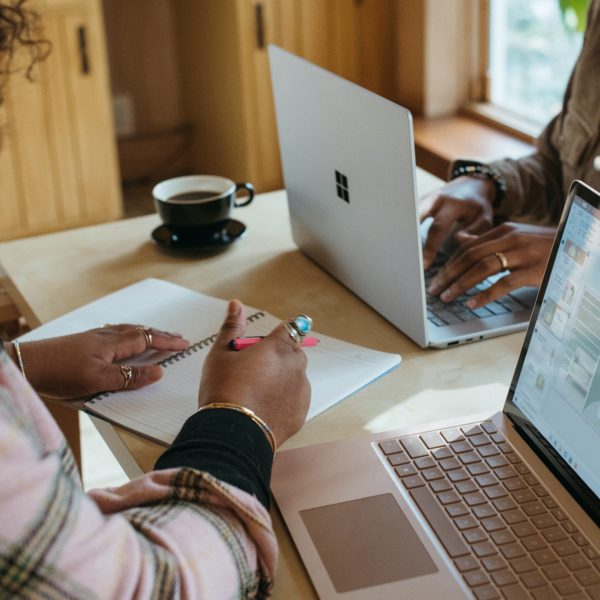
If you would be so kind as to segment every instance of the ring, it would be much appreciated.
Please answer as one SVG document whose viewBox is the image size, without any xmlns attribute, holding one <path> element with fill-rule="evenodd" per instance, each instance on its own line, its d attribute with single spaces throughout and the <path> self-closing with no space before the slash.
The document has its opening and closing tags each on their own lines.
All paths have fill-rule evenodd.
<svg viewBox="0 0 600 600">
<path fill-rule="evenodd" d="M 146 345 L 146 350 L 147 350 L 152 347 L 153 338 L 150 329 L 140 326 L 136 328 L 136 329 L 142 333 L 145 339 Z"/>
<path fill-rule="evenodd" d="M 124 380 L 124 384 L 122 389 L 125 390 L 127 389 L 130 383 L 133 376 L 133 368 L 129 366 L 125 366 L 121 365 L 120 368 Z"/>
<path fill-rule="evenodd" d="M 312 319 L 305 315 L 299 315 L 285 322 L 286 328 L 291 338 L 297 343 L 301 343 L 303 339 L 312 327 Z"/>
<path fill-rule="evenodd" d="M 501 252 L 496 252 L 495 255 L 498 259 L 500 262 L 502 270 L 508 270 L 508 261 L 505 255 Z"/>
</svg>

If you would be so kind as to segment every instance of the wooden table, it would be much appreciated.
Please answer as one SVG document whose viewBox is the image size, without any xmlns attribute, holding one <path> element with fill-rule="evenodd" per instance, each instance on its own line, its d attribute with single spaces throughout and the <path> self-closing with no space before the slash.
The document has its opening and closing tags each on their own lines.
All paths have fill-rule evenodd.
<svg viewBox="0 0 600 600">
<path fill-rule="evenodd" d="M 220 254 L 208 257 L 168 255 L 155 246 L 149 236 L 159 219 L 153 215 L 0 244 L 0 262 L 6 273 L 4 284 L 19 308 L 32 324 L 43 323 L 96 298 L 147 277 L 162 278 L 223 299 L 234 297 L 283 318 L 302 312 L 311 315 L 316 331 L 380 350 L 402 354 L 402 366 L 307 423 L 301 432 L 284 446 L 291 447 L 475 413 L 494 412 L 501 409 L 516 363 L 524 334 L 515 334 L 445 350 L 423 350 L 298 251 L 291 238 L 284 191 L 259 195 L 250 207 L 238 210 L 234 216 L 248 225 L 247 237 Z M 151 469 L 162 448 L 130 433 L 95 420 L 129 476 Z M 277 511 L 272 512 L 282 551 L 275 592 L 276 598 L 314 597 L 312 588 Z M 439 181 L 419 171 L 419 190 L 424 191 L 438 185 Z"/>
</svg>

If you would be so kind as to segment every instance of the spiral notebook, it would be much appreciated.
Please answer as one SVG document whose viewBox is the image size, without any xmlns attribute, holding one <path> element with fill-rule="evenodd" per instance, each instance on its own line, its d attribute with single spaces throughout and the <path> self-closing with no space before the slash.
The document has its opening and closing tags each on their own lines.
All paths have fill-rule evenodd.
<svg viewBox="0 0 600 600">
<path fill-rule="evenodd" d="M 139 390 L 101 394 L 85 401 L 80 405 L 88 412 L 163 444 L 170 444 L 187 418 L 196 411 L 200 374 L 205 357 L 214 341 L 226 313 L 227 301 L 205 295 L 166 281 L 157 279 L 146 279 L 97 300 L 46 324 L 21 338 L 24 341 L 68 334 L 112 323 L 130 322 L 181 333 L 191 344 L 187 350 L 170 355 L 151 351 L 134 361 L 128 360 L 127 364 L 161 364 L 164 368 L 164 376 L 159 382 Z M 310 419 L 398 365 L 401 356 L 372 350 L 316 333 L 320 341 L 318 347 L 305 349 L 308 359 L 308 377 L 312 387 L 311 403 L 308 415 Z M 264 335 L 270 332 L 281 320 L 263 311 L 246 306 L 248 321 L 247 335 Z"/>
</svg>

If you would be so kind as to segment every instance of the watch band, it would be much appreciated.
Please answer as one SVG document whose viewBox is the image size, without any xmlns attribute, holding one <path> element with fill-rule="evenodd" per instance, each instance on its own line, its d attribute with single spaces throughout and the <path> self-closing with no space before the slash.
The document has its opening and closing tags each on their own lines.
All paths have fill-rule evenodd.
<svg viewBox="0 0 600 600">
<path fill-rule="evenodd" d="M 454 179 L 463 176 L 479 176 L 492 181 L 496 188 L 496 197 L 492 205 L 495 208 L 499 206 L 506 194 L 506 181 L 500 172 L 495 168 L 477 161 L 465 160 L 460 159 L 454 162 L 451 170 L 450 179 Z"/>
</svg>

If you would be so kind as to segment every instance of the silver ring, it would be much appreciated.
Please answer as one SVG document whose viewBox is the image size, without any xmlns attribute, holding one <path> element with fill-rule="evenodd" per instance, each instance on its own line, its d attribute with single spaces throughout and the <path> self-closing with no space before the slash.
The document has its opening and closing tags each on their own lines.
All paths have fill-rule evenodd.
<svg viewBox="0 0 600 600">
<path fill-rule="evenodd" d="M 501 267 L 503 271 L 508 270 L 508 261 L 505 255 L 501 252 L 496 252 L 495 255 L 500 262 L 501 266 Z"/>
<path fill-rule="evenodd" d="M 132 379 L 133 375 L 133 368 L 129 366 L 125 366 L 121 365 L 120 368 L 121 372 L 123 376 L 124 382 L 122 389 L 125 390 L 127 389 Z"/>
<path fill-rule="evenodd" d="M 136 329 L 141 332 L 145 339 L 146 345 L 146 350 L 147 350 L 152 347 L 153 337 L 150 329 L 140 326 L 136 328 Z"/>
<path fill-rule="evenodd" d="M 302 341 L 303 337 L 298 331 L 292 324 L 290 321 L 285 321 L 284 324 L 285 327 L 292 340 L 299 345 Z"/>
</svg>

